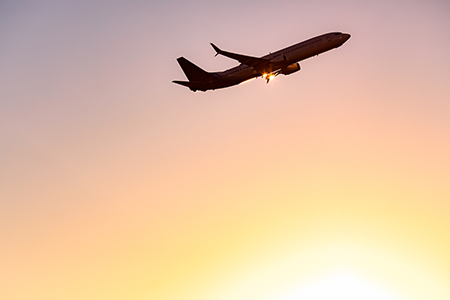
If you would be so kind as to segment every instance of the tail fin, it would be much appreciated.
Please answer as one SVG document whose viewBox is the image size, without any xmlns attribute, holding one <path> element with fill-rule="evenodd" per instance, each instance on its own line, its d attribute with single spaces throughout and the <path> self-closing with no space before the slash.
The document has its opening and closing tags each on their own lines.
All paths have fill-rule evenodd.
<svg viewBox="0 0 450 300">
<path fill-rule="evenodd" d="M 195 81 L 199 82 L 203 81 L 207 81 L 213 76 L 212 74 L 205 71 L 183 57 L 179 57 L 177 60 L 179 64 L 189 81 Z"/>
</svg>

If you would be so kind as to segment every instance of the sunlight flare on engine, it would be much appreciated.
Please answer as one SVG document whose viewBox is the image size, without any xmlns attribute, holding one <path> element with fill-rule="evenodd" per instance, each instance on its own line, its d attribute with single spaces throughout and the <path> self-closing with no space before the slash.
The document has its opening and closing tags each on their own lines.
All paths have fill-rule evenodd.
<svg viewBox="0 0 450 300">
<path fill-rule="evenodd" d="M 275 75 L 277 74 L 271 73 L 267 74 L 263 74 L 262 76 L 265 80 L 266 78 L 266 83 L 270 83 L 268 82 L 277 76 Z"/>
</svg>

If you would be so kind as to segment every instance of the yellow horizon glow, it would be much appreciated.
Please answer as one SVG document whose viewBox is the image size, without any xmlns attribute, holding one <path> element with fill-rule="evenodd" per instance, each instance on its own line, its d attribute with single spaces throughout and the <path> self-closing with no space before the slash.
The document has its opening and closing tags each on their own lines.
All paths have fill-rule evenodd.
<svg viewBox="0 0 450 300">
<path fill-rule="evenodd" d="M 404 300 L 395 296 L 378 286 L 362 279 L 361 276 L 356 276 L 347 272 L 337 272 L 316 280 L 306 285 L 292 291 L 288 295 L 277 298 L 280 300 L 336 300 L 340 299 L 351 300 Z"/>
<path fill-rule="evenodd" d="M 449 55 L 450 1 L 401 1 L 344 1 L 324 3 L 320 1 L 241 1 L 238 7 L 225 1 L 111 1 L 107 4 L 96 1 L 28 1 L 1 5 L 0 111 L 0 300 L 312 300 L 369 299 L 376 294 L 380 300 L 450 300 L 450 61 Z M 318 35 L 338 31 L 353 35 L 343 46 L 300 62 L 303 71 L 280 77 L 272 84 L 265 84 L 274 74 L 264 74 L 262 82 L 196 93 L 171 81 L 187 79 L 176 58 L 184 57 L 206 72 L 220 72 L 240 64 L 234 59 L 215 57 L 207 42 L 216 42 L 229 51 L 257 58 Z M 261 23 L 278 17 L 277 26 L 254 26 Z"/>
</svg>

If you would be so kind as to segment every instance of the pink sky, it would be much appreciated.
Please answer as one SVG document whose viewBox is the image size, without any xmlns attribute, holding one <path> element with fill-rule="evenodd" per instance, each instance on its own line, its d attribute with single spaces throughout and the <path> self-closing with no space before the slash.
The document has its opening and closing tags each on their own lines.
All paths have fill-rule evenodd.
<svg viewBox="0 0 450 300">
<path fill-rule="evenodd" d="M 450 299 L 450 67 L 449 4 L 444 1 L 325 2 L 257 1 L 183 1 L 107 3 L 44 1 L 39 4 L 25 1 L 3 4 L 0 10 L 0 254 L 0 299 L 133 299 L 172 300 L 234 299 L 287 300 L 313 297 L 320 300 L 330 296 L 314 294 L 336 285 L 355 290 L 335 291 L 348 299 L 375 291 L 387 299 Z M 223 90 L 194 93 L 170 81 L 186 79 L 175 58 L 184 56 L 208 71 L 217 71 L 237 65 L 233 60 L 215 56 L 210 41 L 227 50 L 258 57 L 320 34 L 334 31 L 349 32 L 353 37 L 342 47 L 301 62 L 302 71 L 288 76 L 279 76 L 268 84 L 261 79 Z"/>
</svg>

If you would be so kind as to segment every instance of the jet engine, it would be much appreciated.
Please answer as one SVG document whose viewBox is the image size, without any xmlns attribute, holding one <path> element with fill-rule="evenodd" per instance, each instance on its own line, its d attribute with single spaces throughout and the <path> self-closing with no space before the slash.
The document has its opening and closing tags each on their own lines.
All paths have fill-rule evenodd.
<svg viewBox="0 0 450 300">
<path fill-rule="evenodd" d="M 301 68 L 299 64 L 300 63 L 294 63 L 290 65 L 289 65 L 281 70 L 280 73 L 286 75 L 287 75 L 291 74 L 300 70 Z"/>
</svg>

